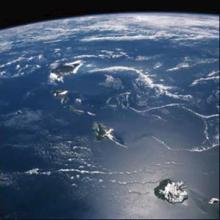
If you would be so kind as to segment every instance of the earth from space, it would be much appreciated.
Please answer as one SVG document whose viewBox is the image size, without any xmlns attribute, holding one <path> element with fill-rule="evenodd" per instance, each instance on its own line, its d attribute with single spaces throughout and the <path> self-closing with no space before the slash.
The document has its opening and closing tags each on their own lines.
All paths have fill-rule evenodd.
<svg viewBox="0 0 220 220">
<path fill-rule="evenodd" d="M 219 218 L 219 19 L 218 15 L 166 13 L 121 13 L 115 14 L 93 15 L 41 22 L 0 30 L 0 214 L 1 218 L 139 218 Z"/>
</svg>

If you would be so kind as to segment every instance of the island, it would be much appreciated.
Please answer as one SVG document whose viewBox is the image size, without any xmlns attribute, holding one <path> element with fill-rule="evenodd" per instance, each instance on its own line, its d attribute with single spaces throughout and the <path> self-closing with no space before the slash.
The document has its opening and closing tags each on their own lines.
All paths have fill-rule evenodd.
<svg viewBox="0 0 220 220">
<path fill-rule="evenodd" d="M 159 198 L 168 202 L 172 204 L 179 203 L 181 203 L 188 199 L 188 195 L 186 191 L 184 189 L 184 185 L 182 181 L 178 182 L 175 182 L 169 179 L 163 179 L 155 189 L 154 187 L 154 194 Z"/>
</svg>

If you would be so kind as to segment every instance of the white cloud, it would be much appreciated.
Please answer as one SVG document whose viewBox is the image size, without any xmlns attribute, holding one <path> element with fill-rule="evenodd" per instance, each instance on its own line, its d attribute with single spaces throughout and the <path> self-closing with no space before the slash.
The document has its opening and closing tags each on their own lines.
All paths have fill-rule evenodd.
<svg viewBox="0 0 220 220">
<path fill-rule="evenodd" d="M 121 78 L 114 78 L 114 77 L 110 75 L 106 75 L 106 78 L 104 82 L 103 82 L 99 84 L 105 87 L 116 89 L 116 90 L 123 89 L 124 87 L 121 80 L 119 79 Z"/>
<path fill-rule="evenodd" d="M 180 63 L 173 67 L 166 70 L 168 72 L 176 71 L 182 69 L 194 67 L 198 65 L 204 64 L 208 64 L 218 62 L 218 59 L 208 59 L 210 58 L 202 59 L 193 59 L 189 57 L 184 57 L 183 62 Z"/>
<path fill-rule="evenodd" d="M 172 90 L 175 89 L 171 86 L 165 85 L 161 83 L 154 82 L 154 80 L 150 77 L 149 73 L 145 73 L 143 70 L 132 67 L 124 66 L 109 66 L 111 67 L 100 68 L 96 68 L 89 70 L 90 73 L 99 72 L 107 72 L 112 74 L 115 75 L 119 72 L 127 72 L 127 74 L 132 74 L 136 75 L 135 81 L 138 86 L 144 86 L 153 89 L 155 89 L 156 94 L 159 95 L 163 95 L 176 99 L 185 100 L 183 101 L 188 101 L 192 99 L 192 96 L 187 94 L 188 95 L 183 95 L 175 93 L 172 93 Z"/>
<path fill-rule="evenodd" d="M 155 63 L 155 65 L 153 67 L 153 69 L 160 69 L 158 68 L 162 67 L 163 64 L 160 62 L 159 62 Z"/>
<path fill-rule="evenodd" d="M 220 203 L 220 199 L 218 198 L 211 198 L 209 202 L 209 204 L 215 204 L 215 203 L 219 204 Z"/>
<path fill-rule="evenodd" d="M 176 66 L 172 68 L 167 69 L 167 72 L 175 71 L 181 69 L 185 68 L 189 68 L 191 66 L 187 63 L 181 63 Z"/>
<path fill-rule="evenodd" d="M 200 84 L 207 81 L 217 81 L 218 83 L 219 79 L 219 75 L 217 76 L 212 76 L 214 75 L 210 76 L 197 79 L 192 82 L 191 86 L 196 86 L 194 85 Z"/>
<path fill-rule="evenodd" d="M 12 42 L 8 41 L 2 41 L 4 42 L 0 42 L 0 52 L 5 52 L 11 49 L 12 47 Z"/>
<path fill-rule="evenodd" d="M 92 31 L 93 28 L 97 30 L 102 27 L 102 31 L 99 31 L 97 35 L 87 36 L 79 40 L 84 42 L 101 41 L 124 41 L 147 40 L 153 40 L 168 39 L 176 41 L 175 42 L 188 40 L 192 41 L 210 39 L 218 39 L 219 22 L 217 16 L 196 16 L 188 14 L 133 14 L 124 14 L 113 17 L 110 17 L 101 23 L 97 22 L 99 24 L 94 24 L 89 27 Z M 105 30 L 111 31 L 111 35 L 106 35 Z"/>
<path fill-rule="evenodd" d="M 33 175 L 38 175 L 39 173 L 39 168 L 36 168 L 29 170 L 25 172 L 26 174 Z"/>
<path fill-rule="evenodd" d="M 112 36 L 94 36 L 82 38 L 80 41 L 85 42 L 103 41 L 127 41 L 144 40 L 153 40 L 160 39 L 162 35 L 160 34 L 155 34 L 151 35 L 128 35 L 116 36 L 118 35 Z M 168 37 L 168 34 L 165 36 Z M 171 37 L 170 35 L 169 37 Z"/>
<path fill-rule="evenodd" d="M 19 43 L 36 42 L 40 41 L 46 43 L 63 41 L 70 38 L 84 42 L 110 40 L 119 41 L 124 40 L 128 41 L 141 40 L 148 40 L 169 39 L 177 42 L 188 41 L 186 40 L 197 42 L 198 40 L 219 39 L 219 21 L 218 16 L 213 16 L 185 14 L 150 13 L 128 13 L 126 14 L 113 14 L 93 16 L 79 17 L 52 21 L 40 22 L 33 24 L 21 26 L 1 31 L 0 34 L 0 51 L 5 51 L 10 49 L 12 45 L 14 35 L 19 42 Z M 83 37 L 78 39 L 79 34 Z M 95 31 L 97 34 L 93 35 Z"/>
<path fill-rule="evenodd" d="M 49 76 L 49 82 L 53 84 L 54 83 L 59 82 L 63 82 L 61 83 L 65 82 L 63 80 L 63 76 L 59 76 L 58 74 L 54 73 L 51 72 Z"/>
</svg>

